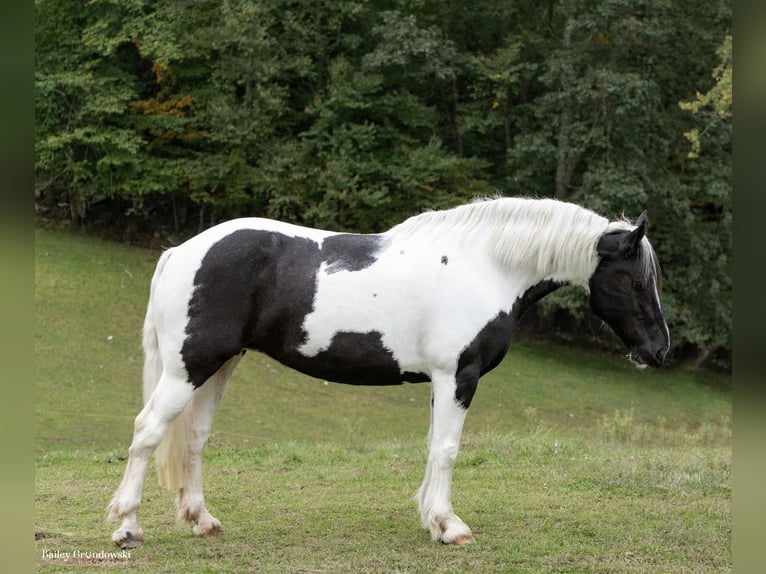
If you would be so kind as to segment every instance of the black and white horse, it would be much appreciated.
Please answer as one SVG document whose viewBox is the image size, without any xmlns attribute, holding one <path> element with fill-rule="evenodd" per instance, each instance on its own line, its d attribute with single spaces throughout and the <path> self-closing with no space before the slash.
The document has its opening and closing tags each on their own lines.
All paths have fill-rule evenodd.
<svg viewBox="0 0 766 574">
<path fill-rule="evenodd" d="M 147 464 L 155 450 L 161 485 L 178 490 L 179 518 L 192 522 L 194 535 L 209 536 L 221 533 L 221 523 L 206 510 L 202 489 L 202 452 L 227 381 L 246 348 L 261 351 L 288 366 L 315 377 L 348 384 L 383 385 L 430 381 L 432 390 L 429 450 L 424 479 L 417 496 L 422 523 L 433 539 L 453 544 L 473 542 L 472 530 L 454 513 L 451 502 L 452 475 L 464 421 L 480 377 L 499 363 L 507 351 L 516 322 L 531 304 L 565 284 L 580 285 L 589 291 L 592 310 L 609 325 L 630 350 L 628 356 L 637 366 L 660 366 L 669 348 L 669 335 L 658 292 L 659 265 L 646 235 L 647 219 L 644 212 L 634 224 L 609 220 L 579 206 L 554 200 L 501 198 L 415 216 L 381 234 L 365 235 L 327 232 L 259 218 L 236 219 L 216 226 L 163 253 L 154 272 L 144 327 L 144 407 L 138 415 L 124 477 L 108 509 L 108 519 L 121 522 L 111 539 L 122 548 L 132 548 L 144 542 L 137 516 Z"/>
</svg>

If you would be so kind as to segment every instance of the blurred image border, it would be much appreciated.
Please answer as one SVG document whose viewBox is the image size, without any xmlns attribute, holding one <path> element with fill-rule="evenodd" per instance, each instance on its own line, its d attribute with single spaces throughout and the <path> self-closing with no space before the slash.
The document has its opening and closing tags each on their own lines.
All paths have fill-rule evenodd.
<svg viewBox="0 0 766 574">
<path fill-rule="evenodd" d="M 766 480 L 766 385 L 763 360 L 764 314 L 766 299 L 760 278 L 764 264 L 763 222 L 766 209 L 763 168 L 766 157 L 766 104 L 766 38 L 762 35 L 766 20 L 766 7 L 764 3 L 735 2 L 733 44 L 734 144 L 734 237 L 733 241 L 734 329 L 734 399 L 733 412 L 734 430 L 733 461 L 733 530 L 732 543 L 734 572 L 755 572 L 762 568 L 762 547 L 766 530 L 762 518 L 766 510 L 766 495 L 762 486 Z"/>
<path fill-rule="evenodd" d="M 9 571 L 25 572 L 30 566 L 34 551 L 34 460 L 33 456 L 34 412 L 34 350 L 34 272 L 33 213 L 34 158 L 34 3 L 13 0 L 3 3 L 0 9 L 0 78 L 0 106 L 2 121 L 0 132 L 0 255 L 0 339 L 3 398 L 0 402 L 0 418 L 3 422 L 0 444 L 3 460 L 3 471 L 0 476 L 3 507 L 9 516 L 4 517 L 0 547 Z"/>
</svg>

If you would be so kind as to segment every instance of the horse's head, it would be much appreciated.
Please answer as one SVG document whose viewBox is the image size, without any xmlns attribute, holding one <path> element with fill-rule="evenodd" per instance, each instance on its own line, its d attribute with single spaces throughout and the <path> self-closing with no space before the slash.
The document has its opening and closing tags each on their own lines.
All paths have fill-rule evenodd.
<svg viewBox="0 0 766 574">
<path fill-rule="evenodd" d="M 591 307 L 597 316 L 606 322 L 630 350 L 628 357 L 633 363 L 642 368 L 647 366 L 660 367 L 669 348 L 670 339 L 659 296 L 659 267 L 653 250 L 645 236 L 648 224 L 645 211 L 637 220 L 634 229 L 619 229 L 605 233 L 599 240 L 597 250 L 600 261 L 589 282 Z"/>
</svg>

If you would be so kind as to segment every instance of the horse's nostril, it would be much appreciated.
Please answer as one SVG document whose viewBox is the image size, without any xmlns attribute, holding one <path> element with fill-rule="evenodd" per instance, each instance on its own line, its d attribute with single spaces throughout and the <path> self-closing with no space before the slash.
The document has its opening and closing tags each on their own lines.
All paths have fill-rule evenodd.
<svg viewBox="0 0 766 574">
<path fill-rule="evenodd" d="M 662 364 L 664 361 L 666 354 L 666 349 L 661 349 L 659 350 L 658 350 L 655 356 L 658 362 L 658 363 Z"/>
</svg>

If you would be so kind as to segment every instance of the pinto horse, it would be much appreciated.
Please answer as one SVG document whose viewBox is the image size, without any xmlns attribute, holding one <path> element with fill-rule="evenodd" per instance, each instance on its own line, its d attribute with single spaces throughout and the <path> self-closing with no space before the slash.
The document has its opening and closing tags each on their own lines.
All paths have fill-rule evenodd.
<svg viewBox="0 0 766 574">
<path fill-rule="evenodd" d="M 416 495 L 422 523 L 434 540 L 457 545 L 475 541 L 469 527 L 454 513 L 451 501 L 452 475 L 464 421 L 481 376 L 499 364 L 507 351 L 516 322 L 533 303 L 565 284 L 581 285 L 588 291 L 593 312 L 608 324 L 629 349 L 628 358 L 638 366 L 661 366 L 669 347 L 669 333 L 658 293 L 659 265 L 646 235 L 648 221 L 644 211 L 635 223 L 612 221 L 574 204 L 547 199 L 498 198 L 417 215 L 383 233 L 366 235 L 328 232 L 260 218 L 241 218 L 217 225 L 160 255 L 153 278 L 143 331 L 144 363 L 144 407 L 136 418 L 126 471 L 107 512 L 108 519 L 121 523 L 111 538 L 122 549 L 142 545 L 144 538 L 137 516 L 147 464 L 155 449 L 160 484 L 178 490 L 179 519 L 191 522 L 196 536 L 220 535 L 221 523 L 206 510 L 202 489 L 202 452 L 227 381 L 246 349 L 258 350 L 307 375 L 337 382 L 361 385 L 390 385 L 431 381 L 431 420 L 425 477 Z"/>
</svg>

